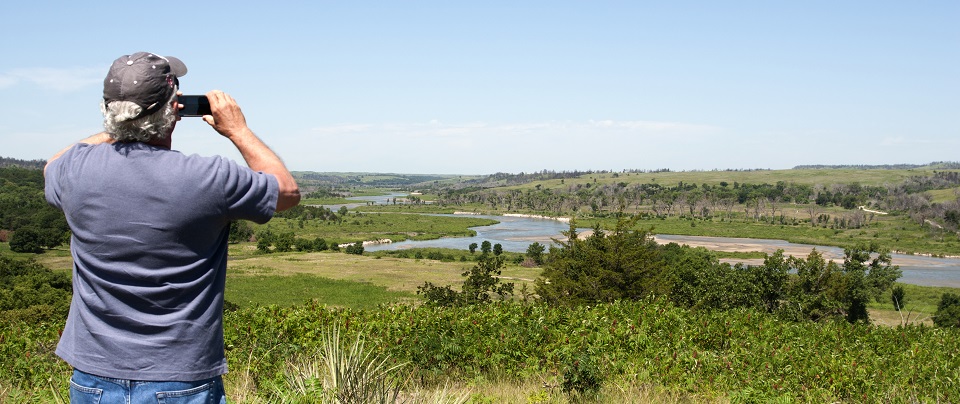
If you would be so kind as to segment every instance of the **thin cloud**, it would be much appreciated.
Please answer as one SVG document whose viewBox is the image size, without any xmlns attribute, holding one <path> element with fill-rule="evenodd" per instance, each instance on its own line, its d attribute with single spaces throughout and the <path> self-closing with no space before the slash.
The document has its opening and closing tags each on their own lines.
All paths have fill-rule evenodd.
<svg viewBox="0 0 960 404">
<path fill-rule="evenodd" d="M 703 125 L 669 122 L 645 121 L 623 121 L 605 120 L 516 123 L 503 124 L 467 123 L 450 124 L 434 120 L 424 123 L 347 124 L 339 124 L 312 128 L 313 132 L 334 135 L 346 135 L 367 134 L 379 136 L 394 136 L 401 135 L 422 138 L 447 138 L 485 136 L 513 136 L 521 134 L 533 136 L 549 136 L 553 138 L 574 135 L 604 135 L 617 136 L 652 135 L 650 136 L 683 134 L 690 135 L 707 135 L 722 131 L 717 127 Z"/>
<path fill-rule="evenodd" d="M 613 128 L 629 130 L 655 132 L 698 132 L 702 133 L 716 130 L 717 128 L 706 125 L 702 125 L 672 122 L 648 121 L 634 121 L 592 120 L 588 122 L 593 126 L 600 128 Z"/>
<path fill-rule="evenodd" d="M 313 128 L 312 131 L 321 134 L 351 134 L 369 131 L 374 129 L 378 126 L 369 124 L 337 124 L 335 125 Z"/>
<path fill-rule="evenodd" d="M 11 70 L 5 73 L 0 73 L 0 88 L 8 88 L 20 83 L 30 83 L 45 89 L 60 92 L 72 92 L 102 83 L 106 70 L 101 68 L 20 68 Z"/>
<path fill-rule="evenodd" d="M 18 82 L 17 78 L 8 74 L 0 74 L 0 89 L 1 89 L 12 86 Z"/>
<path fill-rule="evenodd" d="M 916 145 L 931 145 L 937 143 L 955 143 L 955 140 L 946 139 L 936 142 L 926 139 L 913 137 L 899 136 L 887 136 L 878 143 L 882 146 L 892 146 L 894 147 Z"/>
<path fill-rule="evenodd" d="M 366 124 L 344 123 L 315 127 L 304 133 L 275 140 L 276 148 L 283 151 L 287 163 L 298 169 L 344 171 L 422 172 L 464 173 L 517 172 L 543 169 L 636 168 L 678 167 L 677 161 L 705 162 L 724 143 L 729 142 L 729 130 L 719 127 L 675 122 L 598 120 L 491 123 L 479 122 L 453 123 L 431 120 L 412 123 L 386 123 Z M 340 145 L 335 153 L 316 154 L 332 142 Z"/>
</svg>

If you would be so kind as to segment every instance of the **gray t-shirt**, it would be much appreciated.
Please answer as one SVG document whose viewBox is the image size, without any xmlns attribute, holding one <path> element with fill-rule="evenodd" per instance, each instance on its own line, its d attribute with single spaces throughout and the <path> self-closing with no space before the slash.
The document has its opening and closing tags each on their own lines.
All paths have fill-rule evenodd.
<svg viewBox="0 0 960 404">
<path fill-rule="evenodd" d="M 72 231 L 71 249 L 74 262 L 73 295 L 67 322 L 55 353 L 74 367 L 85 372 L 112 378 L 153 381 L 174 380 L 188 381 L 205 379 L 227 373 L 224 353 L 222 315 L 230 220 L 246 219 L 262 224 L 271 219 L 276 207 L 279 185 L 273 175 L 256 172 L 223 157 L 186 156 L 179 152 L 137 143 L 89 145 L 80 143 L 49 164 L 46 171 L 45 195 L 48 203 L 63 210 Z"/>
</svg>

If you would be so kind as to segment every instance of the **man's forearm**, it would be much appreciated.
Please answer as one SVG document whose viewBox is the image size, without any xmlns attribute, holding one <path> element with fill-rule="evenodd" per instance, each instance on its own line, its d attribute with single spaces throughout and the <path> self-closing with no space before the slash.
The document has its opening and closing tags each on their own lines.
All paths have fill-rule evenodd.
<svg viewBox="0 0 960 404">
<path fill-rule="evenodd" d="M 282 211 L 297 205 L 300 200 L 299 188 L 292 175 L 278 156 L 249 129 L 246 129 L 229 137 L 251 169 L 274 175 L 278 179 L 279 189 L 279 195 L 277 205 L 277 211 Z"/>
</svg>

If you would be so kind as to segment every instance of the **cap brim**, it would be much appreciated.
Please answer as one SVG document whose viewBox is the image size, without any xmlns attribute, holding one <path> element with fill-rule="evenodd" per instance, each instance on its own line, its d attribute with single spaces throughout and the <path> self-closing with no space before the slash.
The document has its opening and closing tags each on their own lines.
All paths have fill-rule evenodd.
<svg viewBox="0 0 960 404">
<path fill-rule="evenodd" d="M 167 60 L 173 74 L 178 77 L 182 77 L 186 75 L 188 70 L 185 64 L 178 58 L 169 56 L 163 57 Z"/>
</svg>

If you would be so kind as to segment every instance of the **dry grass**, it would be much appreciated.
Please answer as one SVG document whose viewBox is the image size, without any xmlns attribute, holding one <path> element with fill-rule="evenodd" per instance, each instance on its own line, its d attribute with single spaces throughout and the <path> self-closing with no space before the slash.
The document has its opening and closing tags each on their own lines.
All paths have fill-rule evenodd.
<svg viewBox="0 0 960 404">
<path fill-rule="evenodd" d="M 637 384 L 625 381 L 607 383 L 596 397 L 585 397 L 565 394 L 558 386 L 554 376 L 544 376 L 521 381 L 497 380 L 449 380 L 439 385 L 410 385 L 402 392 L 399 402 L 416 403 L 455 403 L 472 402 L 479 403 L 530 404 L 540 403 L 545 404 L 598 403 L 644 404 L 715 403 L 730 403 L 729 397 L 673 391 L 657 386 L 645 384 Z M 238 403 L 261 403 L 265 400 L 257 395 L 249 376 L 240 371 L 227 374 L 224 379 L 229 402 Z"/>
<path fill-rule="evenodd" d="M 389 290 L 416 293 L 417 287 L 429 282 L 440 285 L 458 285 L 464 280 L 460 273 L 476 264 L 472 262 L 444 262 L 424 259 L 418 260 L 394 258 L 390 257 L 378 258 L 339 253 L 321 252 L 317 253 L 296 253 L 263 255 L 239 260 L 231 260 L 227 268 L 235 274 L 246 274 L 250 275 L 263 274 L 277 275 L 310 274 L 332 279 L 362 282 L 385 287 Z M 519 266 L 510 266 L 501 271 L 506 282 L 515 282 L 517 292 L 523 283 L 527 283 L 532 291 L 533 281 L 542 271 L 538 268 L 526 268 Z"/>
<path fill-rule="evenodd" d="M 871 323 L 875 325 L 895 327 L 902 325 L 918 325 L 933 326 L 932 313 L 927 313 L 912 311 L 908 308 L 900 312 L 893 310 L 884 310 L 868 309 Z"/>
<path fill-rule="evenodd" d="M 533 403 L 556 404 L 581 403 L 612 403 L 635 404 L 662 403 L 726 403 L 730 401 L 725 397 L 714 397 L 678 392 L 672 392 L 656 386 L 632 384 L 628 382 L 607 383 L 596 397 L 589 397 L 565 394 L 555 383 L 546 382 L 541 378 L 535 378 L 523 381 L 451 381 L 442 387 L 442 391 L 447 395 L 458 393 L 470 395 L 471 402 L 486 403 L 528 404 Z M 431 394 L 432 389 L 424 388 L 410 393 L 419 396 Z"/>
</svg>

